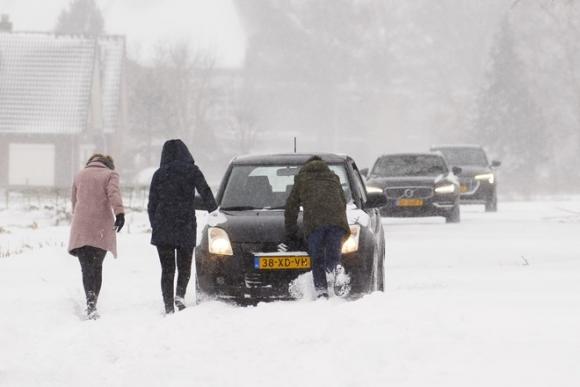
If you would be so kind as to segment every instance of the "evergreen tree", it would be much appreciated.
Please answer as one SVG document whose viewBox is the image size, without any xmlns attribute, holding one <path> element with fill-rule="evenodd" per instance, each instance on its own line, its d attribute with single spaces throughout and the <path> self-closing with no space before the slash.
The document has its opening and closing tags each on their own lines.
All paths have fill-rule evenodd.
<svg viewBox="0 0 580 387">
<path fill-rule="evenodd" d="M 477 113 L 472 140 L 486 146 L 491 152 L 502 159 L 504 168 L 502 168 L 503 180 L 506 185 L 519 192 L 530 193 L 534 188 L 534 183 L 538 180 L 540 169 L 547 159 L 549 138 L 542 112 L 529 90 L 525 78 L 524 68 L 517 54 L 514 36 L 509 20 L 505 18 L 502 23 L 491 53 L 491 65 L 487 77 L 486 85 L 482 88 L 478 100 Z"/>
<path fill-rule="evenodd" d="M 100 35 L 104 33 L 104 18 L 101 11 L 94 0 L 73 0 L 69 5 L 68 9 L 63 10 L 59 15 L 55 29 L 55 33 L 72 34 L 82 34 L 94 36 Z"/>
</svg>

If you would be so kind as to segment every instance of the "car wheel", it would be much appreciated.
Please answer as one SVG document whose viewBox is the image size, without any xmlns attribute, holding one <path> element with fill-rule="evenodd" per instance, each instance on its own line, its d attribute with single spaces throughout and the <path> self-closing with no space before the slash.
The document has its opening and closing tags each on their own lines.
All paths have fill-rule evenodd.
<svg viewBox="0 0 580 387">
<path fill-rule="evenodd" d="M 446 223 L 459 223 L 460 221 L 460 205 L 456 204 L 451 211 L 447 214 L 446 219 Z"/>
<path fill-rule="evenodd" d="M 367 293 L 371 290 L 373 270 L 372 266 L 368 267 L 370 262 L 365 262 L 362 266 L 358 266 L 347 268 L 347 273 L 350 277 L 351 289 L 349 297 L 353 298 L 357 298 L 362 296 Z"/>
<path fill-rule="evenodd" d="M 194 279 L 195 284 L 194 288 L 195 290 L 194 297 L 195 305 L 197 305 L 203 302 L 205 297 L 204 296 L 200 286 L 198 277 L 196 272 Z"/>
<path fill-rule="evenodd" d="M 379 256 L 380 248 L 376 245 L 373 252 L 373 258 L 371 274 L 369 280 L 369 292 L 373 292 L 378 291 L 379 287 L 380 267 L 379 260 L 380 260 Z"/>
<path fill-rule="evenodd" d="M 380 253 L 378 257 L 378 282 L 377 291 L 379 291 L 384 292 L 385 286 L 385 271 L 384 267 L 385 261 L 385 246 L 384 239 L 380 251 Z"/>
<path fill-rule="evenodd" d="M 487 200 L 485 204 L 485 212 L 497 212 L 497 194 L 495 190 L 494 191 L 490 199 Z"/>
</svg>

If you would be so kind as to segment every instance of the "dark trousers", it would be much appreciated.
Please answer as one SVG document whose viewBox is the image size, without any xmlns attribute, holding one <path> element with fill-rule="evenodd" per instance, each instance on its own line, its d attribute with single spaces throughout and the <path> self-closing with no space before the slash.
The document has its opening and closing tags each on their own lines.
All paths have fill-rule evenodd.
<svg viewBox="0 0 580 387">
<path fill-rule="evenodd" d="M 83 285 L 86 297 L 87 307 L 89 311 L 95 310 L 102 283 L 102 265 L 107 251 L 91 246 L 83 246 L 75 251 L 81 265 Z"/>
<path fill-rule="evenodd" d="M 308 237 L 308 248 L 312 261 L 312 269 L 314 284 L 317 292 L 327 292 L 327 287 L 326 272 L 332 272 L 333 270 L 340 261 L 341 255 L 341 241 L 346 231 L 339 226 L 329 225 L 319 227 L 312 231 Z"/>
<path fill-rule="evenodd" d="M 177 285 L 175 291 L 175 295 L 184 299 L 186 290 L 191 274 L 191 270 L 193 251 L 193 247 L 185 247 L 157 246 L 159 256 L 162 270 L 161 281 L 161 287 L 166 313 L 172 313 L 174 310 L 174 281 L 175 277 L 176 263 L 178 272 Z"/>
</svg>

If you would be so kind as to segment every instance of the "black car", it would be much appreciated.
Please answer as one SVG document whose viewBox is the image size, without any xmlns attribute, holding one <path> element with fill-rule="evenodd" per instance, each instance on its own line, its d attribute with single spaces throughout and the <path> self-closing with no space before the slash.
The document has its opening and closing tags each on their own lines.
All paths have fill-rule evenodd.
<svg viewBox="0 0 580 387">
<path fill-rule="evenodd" d="M 451 170 L 442 155 L 433 153 L 409 153 L 407 154 L 392 154 L 380 156 L 374 164 L 368 175 L 367 186 L 385 193 L 388 204 L 380 209 L 381 215 L 391 217 L 438 216 L 443 216 L 449 224 L 460 222 L 459 190 L 459 183 L 455 174 L 460 172 L 459 168 Z"/>
<path fill-rule="evenodd" d="M 294 183 L 294 176 L 313 154 L 281 154 L 277 155 L 245 156 L 232 159 L 216 196 L 219 208 L 208 216 L 208 223 L 202 232 L 202 239 L 195 251 L 195 261 L 197 272 L 197 285 L 202 297 L 206 296 L 239 300 L 291 299 L 295 296 L 290 289 L 293 282 L 298 276 L 311 270 L 310 258 L 303 245 L 298 252 L 278 252 L 278 246 L 285 239 L 284 211 L 287 199 Z M 350 297 L 384 288 L 384 267 L 385 245 L 384 234 L 378 209 L 386 203 L 383 193 L 367 193 L 363 180 L 355 163 L 350 157 L 331 154 L 319 155 L 340 178 L 347 203 L 347 215 L 352 234 L 342 245 L 342 264 L 350 279 Z M 299 215 L 299 227 L 302 228 L 302 215 Z M 198 202 L 196 207 L 200 210 L 202 205 Z"/>
<path fill-rule="evenodd" d="M 485 204 L 485 212 L 493 212 L 497 211 L 497 184 L 498 186 L 496 168 L 500 166 L 500 162 L 495 160 L 490 162 L 483 148 L 478 145 L 443 145 L 439 146 L 432 146 L 430 150 L 441 152 L 446 159 L 449 165 L 461 167 L 461 172 L 459 175 L 461 198 L 461 204 Z"/>
</svg>

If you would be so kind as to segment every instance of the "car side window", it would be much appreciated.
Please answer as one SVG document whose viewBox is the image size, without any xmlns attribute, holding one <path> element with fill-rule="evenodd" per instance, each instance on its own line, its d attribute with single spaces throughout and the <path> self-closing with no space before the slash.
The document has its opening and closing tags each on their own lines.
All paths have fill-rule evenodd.
<svg viewBox="0 0 580 387">
<path fill-rule="evenodd" d="M 362 200 L 363 203 L 366 203 L 367 199 L 366 191 L 365 186 L 359 171 L 355 163 L 353 162 L 351 166 L 352 166 L 354 178 L 354 186 L 358 193 L 358 197 Z"/>
</svg>

